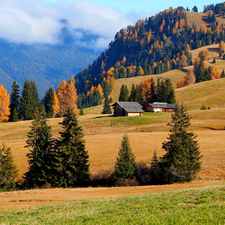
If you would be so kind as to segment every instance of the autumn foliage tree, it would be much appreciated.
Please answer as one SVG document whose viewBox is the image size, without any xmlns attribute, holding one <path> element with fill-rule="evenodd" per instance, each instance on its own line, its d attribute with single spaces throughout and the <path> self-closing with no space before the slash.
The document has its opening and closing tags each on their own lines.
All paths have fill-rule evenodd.
<svg viewBox="0 0 225 225">
<path fill-rule="evenodd" d="M 224 52 L 225 48 L 225 46 L 224 41 L 220 41 L 219 46 L 219 52 Z"/>
<path fill-rule="evenodd" d="M 66 111 L 67 110 L 69 106 L 74 109 L 74 112 L 76 112 L 77 106 L 77 95 L 75 87 L 73 83 L 73 82 L 68 83 L 64 80 L 63 80 L 57 89 L 57 95 L 59 102 L 60 112 L 58 113 L 62 116 L 65 115 Z"/>
<path fill-rule="evenodd" d="M 52 107 L 53 111 L 53 117 L 55 117 L 60 111 L 59 102 L 56 92 L 54 91 L 53 99 L 53 103 Z"/>
<path fill-rule="evenodd" d="M 9 93 L 7 96 L 7 90 L 2 86 L 4 85 L 0 85 L 0 122 L 7 121 L 9 120 L 10 112 L 10 107 L 9 109 L 10 101 L 10 97 Z"/>
</svg>

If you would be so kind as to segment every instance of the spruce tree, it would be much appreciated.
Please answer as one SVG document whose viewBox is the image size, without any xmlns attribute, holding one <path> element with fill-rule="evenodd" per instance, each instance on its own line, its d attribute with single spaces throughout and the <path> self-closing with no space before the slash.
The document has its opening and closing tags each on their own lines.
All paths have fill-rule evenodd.
<svg viewBox="0 0 225 225">
<path fill-rule="evenodd" d="M 18 175 L 18 171 L 13 159 L 12 153 L 10 148 L 8 148 L 3 144 L 0 148 L 0 191 L 10 191 L 15 190 L 16 186 L 16 179 Z"/>
<path fill-rule="evenodd" d="M 11 116 L 11 121 L 13 122 L 17 122 L 18 120 L 18 114 L 16 109 L 15 107 Z"/>
<path fill-rule="evenodd" d="M 36 81 L 32 81 L 26 80 L 23 87 L 21 99 L 20 97 L 20 107 L 19 112 L 20 118 L 22 118 L 26 120 L 33 119 L 36 109 L 39 108 L 39 100 L 37 88 L 35 82 Z"/>
<path fill-rule="evenodd" d="M 206 81 L 207 79 L 205 76 L 205 74 L 203 70 L 201 69 L 203 68 L 200 68 L 197 73 L 196 78 L 196 83 Z"/>
<path fill-rule="evenodd" d="M 52 182 L 52 157 L 53 159 L 52 150 L 51 127 L 47 125 L 46 117 L 44 112 L 39 113 L 37 109 L 32 123 L 30 132 L 27 133 L 28 139 L 26 142 L 28 144 L 24 147 L 29 147 L 31 151 L 27 154 L 29 165 L 28 172 L 25 173 L 25 183 L 27 187 L 36 187 L 44 185 Z"/>
<path fill-rule="evenodd" d="M 124 102 L 128 101 L 129 96 L 129 92 L 127 87 L 128 86 L 123 84 L 121 87 L 120 91 L 119 100 L 120 102 Z"/>
<path fill-rule="evenodd" d="M 19 86 L 16 81 L 16 79 L 13 83 L 12 87 L 12 91 L 10 97 L 10 121 L 13 121 L 12 118 L 14 111 L 15 108 L 17 112 L 19 111 L 20 99 L 20 95 Z"/>
<path fill-rule="evenodd" d="M 43 101 L 44 99 L 44 103 L 46 112 L 48 118 L 51 118 L 53 114 L 53 110 L 52 106 L 54 102 L 54 89 L 51 87 L 50 89 L 46 91 L 45 95 Z"/>
<path fill-rule="evenodd" d="M 172 121 L 167 125 L 171 126 L 170 134 L 168 138 L 168 141 L 163 143 L 162 148 L 165 149 L 166 153 L 160 160 L 161 177 L 164 183 L 184 182 L 188 182 L 194 179 L 197 173 L 201 168 L 201 164 L 200 160 L 202 156 L 200 155 L 201 153 L 199 149 L 198 142 L 195 140 L 196 136 L 191 132 L 187 132 L 186 129 L 190 124 L 190 117 L 186 109 L 182 105 L 178 105 L 175 109 L 172 115 Z"/>
<path fill-rule="evenodd" d="M 129 141 L 128 135 L 125 134 L 123 137 L 120 150 L 119 151 L 113 175 L 114 175 L 114 179 L 117 181 L 118 180 L 132 179 L 136 179 L 138 176 L 138 168 L 135 161 L 135 158 L 132 152 Z"/>
<path fill-rule="evenodd" d="M 73 110 L 69 107 L 62 123 L 63 131 L 59 133 L 61 136 L 57 144 L 58 148 L 58 154 L 59 158 L 57 168 L 54 179 L 57 186 L 66 187 L 70 187 L 81 186 L 86 185 L 89 180 L 90 174 L 89 170 L 88 157 L 89 159 L 88 153 L 85 149 L 85 143 L 84 136 L 82 132 L 82 128 L 78 124 L 77 117 Z"/>
<path fill-rule="evenodd" d="M 104 101 L 103 109 L 102 114 L 111 114 L 112 113 L 109 100 L 108 97 L 108 95 L 106 95 L 106 97 Z"/>
</svg>

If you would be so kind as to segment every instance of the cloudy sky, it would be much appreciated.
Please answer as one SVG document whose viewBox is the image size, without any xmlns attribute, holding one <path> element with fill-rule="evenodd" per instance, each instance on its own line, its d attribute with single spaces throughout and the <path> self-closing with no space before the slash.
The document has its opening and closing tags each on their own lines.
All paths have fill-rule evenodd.
<svg viewBox="0 0 225 225">
<path fill-rule="evenodd" d="M 11 42 L 20 43 L 41 43 L 54 44 L 58 43 L 57 37 L 63 25 L 59 22 L 61 18 L 66 18 L 69 22 L 68 26 L 71 31 L 78 29 L 82 29 L 87 32 L 100 36 L 100 38 L 93 43 L 92 47 L 99 49 L 107 48 L 109 42 L 113 39 L 116 32 L 130 24 L 133 25 L 139 19 L 143 19 L 155 14 L 157 12 L 165 10 L 171 6 L 174 8 L 183 4 L 182 6 L 192 9 L 195 4 L 198 7 L 199 11 L 203 11 L 203 6 L 214 2 L 208 0 L 202 1 L 193 1 L 191 0 L 187 2 L 162 0 L 161 1 L 149 0 L 143 0 L 139 1 L 135 0 L 115 0 L 111 1 L 95 0 L 0 0 L 0 38 L 3 38 Z M 78 38 L 82 38 L 82 33 L 76 32 L 75 34 Z"/>
</svg>

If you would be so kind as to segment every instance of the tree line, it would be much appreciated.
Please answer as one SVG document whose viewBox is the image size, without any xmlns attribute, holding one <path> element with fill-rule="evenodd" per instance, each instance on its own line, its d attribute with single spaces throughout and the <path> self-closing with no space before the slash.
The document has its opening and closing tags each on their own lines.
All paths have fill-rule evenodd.
<svg viewBox="0 0 225 225">
<path fill-rule="evenodd" d="M 23 87 L 22 92 L 20 92 L 20 88 L 16 81 L 13 81 L 11 95 L 7 94 L 7 90 L 0 84 L 0 121 L 10 121 L 15 122 L 19 120 L 27 120 L 34 119 L 34 115 L 37 109 L 40 111 L 46 111 L 48 118 L 64 116 L 67 108 L 70 106 L 74 109 L 75 113 L 77 110 L 77 93 L 73 81 L 65 82 L 67 81 L 62 81 L 58 88 L 56 93 L 52 87 L 47 90 L 43 99 L 40 101 L 39 96 L 35 81 L 25 80 Z"/>
<path fill-rule="evenodd" d="M 148 103 L 159 102 L 164 102 L 172 104 L 175 104 L 176 102 L 174 89 L 170 80 L 170 79 L 163 80 L 157 79 L 157 83 L 156 85 L 153 79 L 154 78 L 147 78 L 144 82 L 136 85 L 132 84 L 131 90 L 129 95 L 129 89 L 128 91 L 127 85 L 122 85 L 120 91 L 119 99 L 118 100 L 123 102 L 126 101 L 134 102 L 138 102 L 143 106 L 145 107 Z"/>
<path fill-rule="evenodd" d="M 192 132 L 188 132 L 187 129 L 190 124 L 190 117 L 187 111 L 182 105 L 178 105 L 172 115 L 171 123 L 167 124 L 171 127 L 168 141 L 163 142 L 162 147 L 166 153 L 158 159 L 156 150 L 152 158 L 150 167 L 137 163 L 131 149 L 128 134 L 123 136 L 117 159 L 112 173 L 107 173 L 100 175 L 91 176 L 89 168 L 89 158 L 88 153 L 85 148 L 84 136 L 81 128 L 78 123 L 76 115 L 71 107 L 67 109 L 65 117 L 61 123 L 63 130 L 59 132 L 60 136 L 58 139 L 52 138 L 51 127 L 47 125 L 47 121 L 46 114 L 37 110 L 30 130 L 27 135 L 27 146 L 31 151 L 27 154 L 29 165 L 28 171 L 24 175 L 24 181 L 19 188 L 52 187 L 65 187 L 98 186 L 114 186 L 164 184 L 168 184 L 176 182 L 188 182 L 194 179 L 201 166 L 201 153 L 195 136 Z M 5 191 L 14 190 L 16 187 L 16 177 L 18 174 L 10 149 L 3 145 L 0 149 L 0 184 L 0 190 Z"/>
</svg>

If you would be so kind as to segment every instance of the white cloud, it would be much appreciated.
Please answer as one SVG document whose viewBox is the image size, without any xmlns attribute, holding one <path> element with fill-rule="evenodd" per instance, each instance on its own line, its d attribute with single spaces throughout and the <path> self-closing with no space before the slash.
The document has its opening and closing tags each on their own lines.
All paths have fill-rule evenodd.
<svg viewBox="0 0 225 225">
<path fill-rule="evenodd" d="M 99 36 L 95 43 L 91 43 L 91 47 L 100 48 L 107 48 L 109 43 L 113 38 L 116 32 L 130 24 L 131 20 L 127 18 L 127 16 L 120 12 L 112 8 L 91 3 L 88 3 L 83 0 L 76 0 L 72 3 L 67 3 L 59 1 L 55 4 L 49 4 L 45 3 L 41 0 L 0 0 L 0 38 L 3 38 L 11 42 L 22 43 L 41 43 L 56 44 L 58 41 L 57 37 L 62 27 L 60 20 L 65 17 L 68 21 L 68 23 L 70 30 L 81 29 L 86 32 L 94 34 Z M 76 31 L 74 35 L 82 40 L 82 33 Z M 89 45 L 89 42 L 84 44 Z"/>
</svg>

